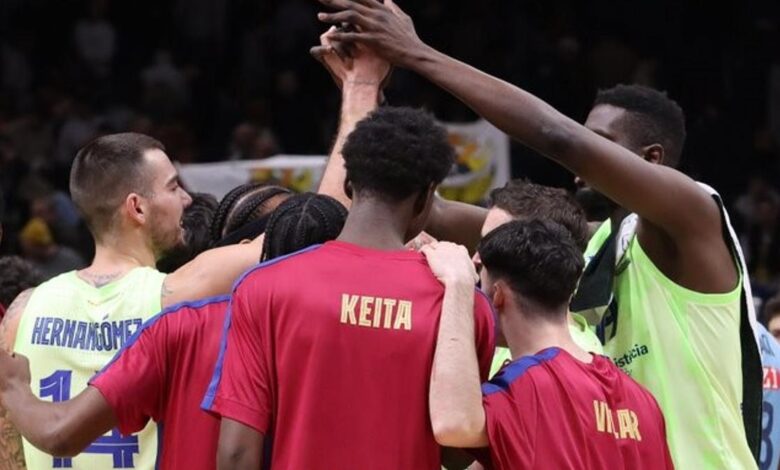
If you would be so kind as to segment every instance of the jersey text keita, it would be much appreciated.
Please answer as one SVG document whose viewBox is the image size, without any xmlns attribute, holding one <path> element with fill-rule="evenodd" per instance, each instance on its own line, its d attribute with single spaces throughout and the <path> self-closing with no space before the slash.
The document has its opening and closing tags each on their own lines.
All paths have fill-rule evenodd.
<svg viewBox="0 0 780 470">
<path fill-rule="evenodd" d="M 340 323 L 363 327 L 402 330 L 412 330 L 412 301 L 387 298 L 342 294 L 342 303 L 340 319 Z"/>
</svg>

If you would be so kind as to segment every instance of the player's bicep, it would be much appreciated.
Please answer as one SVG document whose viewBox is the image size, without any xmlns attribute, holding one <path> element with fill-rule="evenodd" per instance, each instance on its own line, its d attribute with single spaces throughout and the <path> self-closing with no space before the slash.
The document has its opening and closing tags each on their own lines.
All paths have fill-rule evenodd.
<svg viewBox="0 0 780 470">
<path fill-rule="evenodd" d="M 59 424 L 58 436 L 65 438 L 67 442 L 60 443 L 58 447 L 71 450 L 65 452 L 65 455 L 74 455 L 80 452 L 101 436 L 116 426 L 117 419 L 112 408 L 100 392 L 92 387 L 88 387 L 72 400 L 54 404 L 52 406 L 61 406 Z"/>
<path fill-rule="evenodd" d="M 8 308 L 5 315 L 0 323 L 0 349 L 10 353 L 14 351 L 13 350 L 19 325 L 22 315 L 35 288 L 31 288 L 24 291 L 18 295 Z"/>
<path fill-rule="evenodd" d="M 649 221 L 671 236 L 705 234 L 714 231 L 719 234 L 720 214 L 711 197 L 693 180 L 684 174 L 669 167 L 651 163 L 621 146 L 591 132 L 582 131 L 571 147 L 572 158 L 568 159 L 570 169 L 592 187 L 630 211 Z"/>
<path fill-rule="evenodd" d="M 424 230 L 438 240 L 449 241 L 466 246 L 472 254 L 481 237 L 481 230 L 487 215 L 487 209 L 461 202 L 449 201 L 437 196 L 434 200 L 430 215 Z"/>
<path fill-rule="evenodd" d="M 166 277 L 164 282 L 162 294 L 162 304 L 164 308 L 181 302 L 227 294 L 231 292 L 233 285 L 239 276 L 259 262 L 261 255 L 263 240 L 263 235 L 249 243 L 234 245 L 208 250 Z"/>
<path fill-rule="evenodd" d="M 230 419 L 224 418 L 221 423 L 217 460 L 217 469 L 222 470 L 255 470 L 262 467 L 263 435 L 245 424 Z"/>
</svg>

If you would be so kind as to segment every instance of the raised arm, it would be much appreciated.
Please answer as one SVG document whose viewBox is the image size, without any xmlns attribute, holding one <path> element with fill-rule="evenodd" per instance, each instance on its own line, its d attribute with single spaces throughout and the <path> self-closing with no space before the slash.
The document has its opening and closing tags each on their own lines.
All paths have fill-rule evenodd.
<svg viewBox="0 0 780 470">
<path fill-rule="evenodd" d="M 617 144 L 591 131 L 560 113 L 546 103 L 521 89 L 438 52 L 425 44 L 418 38 L 411 19 L 389 0 L 382 3 L 375 0 L 319 0 L 324 4 L 342 11 L 330 14 L 320 13 L 320 19 L 327 22 L 346 22 L 357 25 L 360 32 L 335 32 L 334 40 L 368 45 L 395 64 L 416 71 L 458 98 L 494 125 L 513 137 L 563 165 L 579 176 L 591 186 L 659 228 L 676 240 L 683 238 L 720 239 L 720 214 L 710 196 L 684 174 L 670 168 L 648 162 Z"/>
<path fill-rule="evenodd" d="M 319 193 L 331 195 L 347 207 L 351 206 L 351 201 L 344 192 L 344 182 L 346 174 L 343 157 L 341 152 L 347 138 L 358 122 L 372 112 L 379 104 L 382 91 L 391 71 L 389 63 L 364 46 L 358 46 L 349 51 L 350 55 L 338 49 L 330 40 L 330 36 L 336 31 L 335 26 L 320 37 L 322 45 L 312 48 L 311 53 L 327 69 L 342 92 L 342 99 L 339 128 L 327 165 L 318 189 Z"/>
<path fill-rule="evenodd" d="M 264 234 L 249 243 L 234 245 L 208 250 L 166 277 L 164 281 L 161 296 L 163 309 L 178 303 L 203 298 L 229 294 L 237 278 L 250 268 L 258 263 L 261 258 Z"/>
<path fill-rule="evenodd" d="M 459 448 L 483 447 L 487 445 L 486 419 L 483 407 L 475 342 L 474 305 L 474 288 L 477 278 L 476 272 L 467 251 L 464 247 L 445 242 L 428 244 L 420 250 L 426 257 L 433 273 L 445 288 L 438 335 L 431 375 L 429 398 L 431 421 L 435 438 L 440 445 Z"/>
<path fill-rule="evenodd" d="M 37 448 L 53 456 L 70 457 L 78 454 L 96 439 L 114 427 L 116 422 L 113 412 L 99 392 L 90 386 L 73 399 L 58 403 L 53 403 L 41 400 L 34 395 L 30 387 L 30 375 L 28 360 L 20 355 L 12 356 L 3 350 L 0 354 L 0 400 L 7 411 L 7 417 L 24 437 Z"/>
</svg>

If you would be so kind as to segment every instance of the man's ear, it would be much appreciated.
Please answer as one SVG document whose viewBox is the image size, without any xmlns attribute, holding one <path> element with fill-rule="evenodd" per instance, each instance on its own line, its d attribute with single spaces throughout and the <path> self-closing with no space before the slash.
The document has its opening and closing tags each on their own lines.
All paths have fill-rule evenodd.
<svg viewBox="0 0 780 470">
<path fill-rule="evenodd" d="M 507 299 L 507 290 L 508 286 L 502 281 L 500 280 L 494 284 L 493 289 L 492 302 L 497 312 L 498 311 L 502 310 L 506 303 Z"/>
<path fill-rule="evenodd" d="M 343 185 L 343 189 L 345 194 L 348 199 L 352 200 L 353 198 L 353 190 L 351 182 L 347 179 L 345 178 Z"/>
<path fill-rule="evenodd" d="M 644 159 L 651 163 L 660 164 L 664 164 L 665 154 L 665 150 L 661 144 L 652 144 L 642 148 L 642 154 Z"/>
<path fill-rule="evenodd" d="M 127 195 L 124 203 L 123 208 L 128 217 L 139 225 L 146 223 L 148 215 L 145 198 L 136 193 L 131 193 Z"/>
</svg>

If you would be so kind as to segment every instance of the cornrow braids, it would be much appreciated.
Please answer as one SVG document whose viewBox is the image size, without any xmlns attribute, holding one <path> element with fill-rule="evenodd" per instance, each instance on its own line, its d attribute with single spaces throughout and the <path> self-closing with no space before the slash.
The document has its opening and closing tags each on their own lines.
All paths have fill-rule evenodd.
<svg viewBox="0 0 780 470">
<path fill-rule="evenodd" d="M 273 198 L 282 194 L 291 194 L 290 190 L 279 186 L 262 183 L 250 183 L 236 187 L 224 196 L 218 207 L 211 225 L 210 236 L 212 246 L 216 245 L 229 234 L 239 229 L 255 219 L 269 212 L 263 207 Z"/>
<path fill-rule="evenodd" d="M 273 213 L 267 224 L 263 249 L 262 262 L 297 251 L 312 245 L 335 239 L 340 233 L 343 228 L 347 215 L 347 209 L 336 200 L 328 196 L 311 193 L 304 193 L 291 197 L 279 206 Z"/>
<path fill-rule="evenodd" d="M 210 236 L 213 243 L 222 238 L 222 234 L 226 220 L 233 206 L 238 199 L 250 191 L 265 186 L 261 183 L 251 183 L 238 186 L 234 188 L 225 195 L 220 202 L 212 220 Z"/>
<path fill-rule="evenodd" d="M 252 221 L 265 215 L 268 217 L 275 207 L 265 207 L 274 197 L 281 195 L 288 195 L 292 192 L 284 187 L 270 186 L 266 186 L 260 190 L 256 191 L 237 201 L 233 208 L 232 212 L 227 218 L 223 233 L 230 233 L 242 227 Z"/>
</svg>

